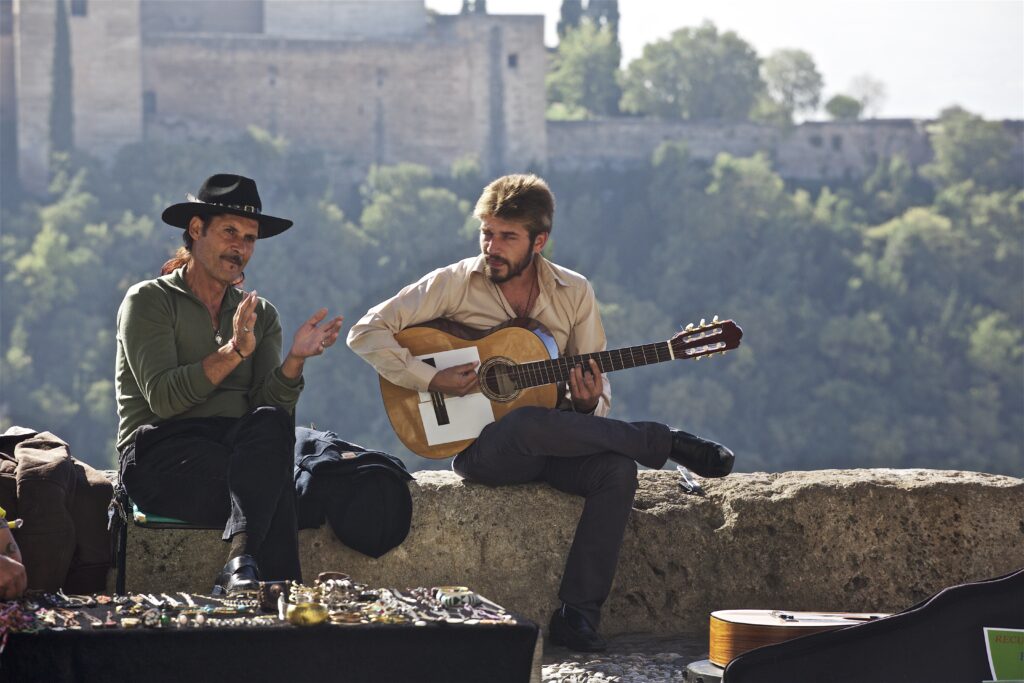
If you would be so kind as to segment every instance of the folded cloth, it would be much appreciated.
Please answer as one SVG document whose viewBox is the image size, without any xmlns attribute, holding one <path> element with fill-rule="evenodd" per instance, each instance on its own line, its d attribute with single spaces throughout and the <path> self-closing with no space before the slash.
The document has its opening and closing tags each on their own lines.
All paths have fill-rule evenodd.
<svg viewBox="0 0 1024 683">
<path fill-rule="evenodd" d="M 384 452 L 371 450 L 344 440 L 332 432 L 297 426 L 295 449 L 295 478 L 298 524 L 300 529 L 317 528 L 327 521 L 340 541 L 352 549 L 375 558 L 398 546 L 407 536 L 411 522 L 412 500 L 407 483 L 412 477 L 400 459 Z"/>
</svg>

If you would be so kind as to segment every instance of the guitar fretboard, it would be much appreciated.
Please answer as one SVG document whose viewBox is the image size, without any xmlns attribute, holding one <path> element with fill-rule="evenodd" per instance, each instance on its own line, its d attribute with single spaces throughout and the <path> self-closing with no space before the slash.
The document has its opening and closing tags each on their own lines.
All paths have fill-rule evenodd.
<svg viewBox="0 0 1024 683">
<path fill-rule="evenodd" d="M 555 383 L 561 383 L 567 381 L 572 368 L 579 365 L 585 369 L 589 369 L 589 360 L 594 359 L 602 373 L 674 360 L 668 341 L 637 346 L 521 364 L 514 366 L 510 372 L 519 389 Z"/>
</svg>

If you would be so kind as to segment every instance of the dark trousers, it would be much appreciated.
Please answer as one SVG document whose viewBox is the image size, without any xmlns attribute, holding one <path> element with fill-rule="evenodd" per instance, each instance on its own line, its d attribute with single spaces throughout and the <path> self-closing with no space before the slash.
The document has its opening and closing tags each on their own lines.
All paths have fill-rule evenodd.
<svg viewBox="0 0 1024 683">
<path fill-rule="evenodd" d="M 561 600 L 583 612 L 595 627 L 599 624 L 601 607 L 610 592 L 623 536 L 637 486 L 637 462 L 657 470 L 663 466 L 671 449 L 671 433 L 667 425 L 651 422 L 629 422 L 538 407 L 524 407 L 511 412 L 499 421 L 488 425 L 473 444 L 456 456 L 452 466 L 455 472 L 467 479 L 493 486 L 543 481 L 561 491 L 585 497 L 585 503 L 568 557 L 559 592 Z"/>
<path fill-rule="evenodd" d="M 213 526 L 224 525 L 223 539 L 229 540 L 238 533 L 247 533 L 247 552 L 255 556 L 263 580 L 301 580 L 293 476 L 294 423 L 291 415 L 282 409 L 265 405 L 240 418 L 192 418 L 139 427 L 133 440 L 121 454 L 122 480 L 131 498 L 142 509 L 150 513 Z"/>
</svg>

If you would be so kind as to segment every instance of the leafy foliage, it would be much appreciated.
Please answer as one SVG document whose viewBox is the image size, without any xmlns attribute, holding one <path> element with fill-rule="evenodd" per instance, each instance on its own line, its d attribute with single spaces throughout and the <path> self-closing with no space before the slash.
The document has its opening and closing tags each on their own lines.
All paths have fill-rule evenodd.
<svg viewBox="0 0 1024 683">
<path fill-rule="evenodd" d="M 618 67 L 621 60 L 621 49 L 610 25 L 601 26 L 589 19 L 584 19 L 578 28 L 569 30 L 560 42 L 546 81 L 549 104 L 563 106 L 564 114 L 556 114 L 555 118 L 578 118 L 570 113 L 580 111 L 596 115 L 611 115 L 617 113 L 621 90 L 617 80 Z"/>
<path fill-rule="evenodd" d="M 859 119 L 863 110 L 863 104 L 855 98 L 848 95 L 838 94 L 828 100 L 825 105 L 825 110 L 832 119 L 842 121 L 851 121 Z"/>
<path fill-rule="evenodd" d="M 630 63 L 623 77 L 623 96 L 621 106 L 624 111 L 687 120 L 745 120 L 765 87 L 759 73 L 760 61 L 752 47 L 732 31 L 721 33 L 710 21 L 697 28 L 683 28 L 676 31 L 667 39 L 645 45 L 642 56 Z"/>
<path fill-rule="evenodd" d="M 785 184 L 766 156 L 740 158 L 721 153 L 711 164 L 695 161 L 681 143 L 665 143 L 642 170 L 551 173 L 547 178 L 559 198 L 551 255 L 557 262 L 589 275 L 598 294 L 610 345 L 622 346 L 669 338 L 678 325 L 719 314 L 744 326 L 744 346 L 723 358 L 642 368 L 612 375 L 615 416 L 659 420 L 729 443 L 744 471 L 870 466 L 963 468 L 1020 475 L 1022 458 L 1024 389 L 1024 193 L 1019 170 L 999 161 L 1000 128 L 958 110 L 946 114 L 933 132 L 936 157 L 926 174 L 900 158 L 883 159 L 865 181 L 810 190 Z M 115 311 L 128 286 L 155 274 L 180 241 L 180 233 L 159 222 L 159 212 L 213 172 L 230 168 L 257 178 L 269 212 L 295 219 L 294 229 L 258 244 L 245 283 L 276 303 L 287 335 L 321 305 L 345 314 L 350 324 L 372 306 L 427 271 L 475 252 L 471 206 L 486 180 L 474 159 L 462 159 L 445 175 L 409 164 L 373 168 L 356 188 L 331 182 L 317 155 L 255 129 L 243 138 L 219 144 L 140 144 L 124 151 L 110 167 L 68 156 L 59 164 L 48 198 L 5 207 L 0 245 L 0 428 L 14 423 L 50 429 L 70 441 L 76 454 L 100 466 L 112 465 L 116 414 L 112 384 Z M 387 423 L 372 369 L 342 346 L 310 362 L 297 417 L 371 446 L 405 454 Z M 407 456 L 412 467 L 448 465 Z"/>
<path fill-rule="evenodd" d="M 805 51 L 796 49 L 783 49 L 775 52 L 763 61 L 761 71 L 769 95 L 791 118 L 793 114 L 813 113 L 819 106 L 824 80 L 818 71 L 811 55 Z"/>
</svg>

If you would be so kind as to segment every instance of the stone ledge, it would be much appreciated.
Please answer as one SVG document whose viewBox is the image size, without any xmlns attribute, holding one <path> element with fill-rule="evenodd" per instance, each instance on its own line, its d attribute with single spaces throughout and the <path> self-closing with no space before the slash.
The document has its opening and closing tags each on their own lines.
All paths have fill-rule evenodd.
<svg viewBox="0 0 1024 683">
<path fill-rule="evenodd" d="M 705 482 L 706 498 L 683 494 L 672 471 L 643 471 L 602 627 L 603 632 L 703 633 L 711 610 L 734 608 L 772 608 L 896 612 L 952 584 L 998 576 L 1024 566 L 1024 479 L 960 471 L 874 469 L 742 474 Z M 450 472 L 417 472 L 412 487 L 415 517 L 406 543 L 376 561 L 341 546 L 328 527 L 300 532 L 301 559 L 307 581 L 323 570 L 345 571 L 356 579 L 375 586 L 466 585 L 543 625 L 556 604 L 560 576 L 583 501 L 536 483 L 497 489 L 466 483 Z M 127 588 L 131 591 L 209 591 L 228 549 L 216 531 L 149 530 L 132 527 L 128 535 Z"/>
</svg>

